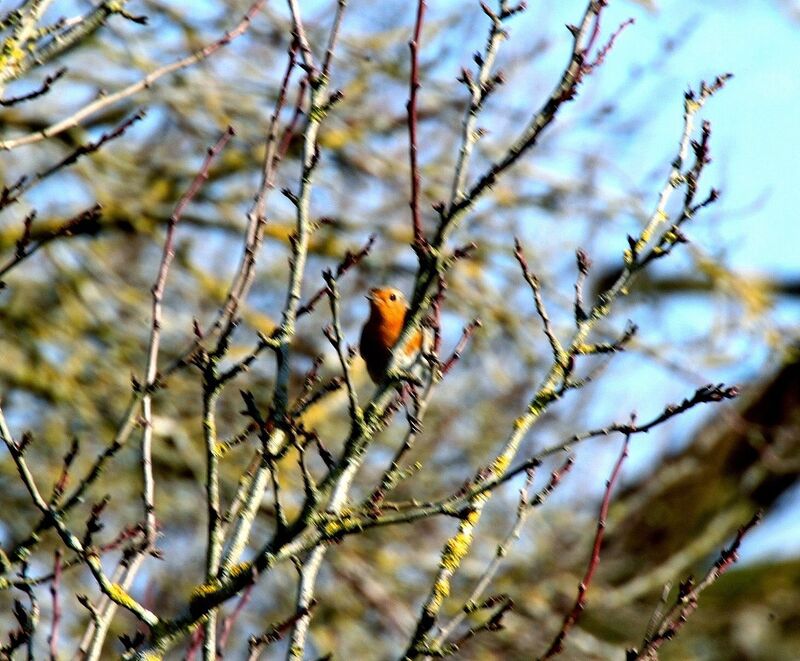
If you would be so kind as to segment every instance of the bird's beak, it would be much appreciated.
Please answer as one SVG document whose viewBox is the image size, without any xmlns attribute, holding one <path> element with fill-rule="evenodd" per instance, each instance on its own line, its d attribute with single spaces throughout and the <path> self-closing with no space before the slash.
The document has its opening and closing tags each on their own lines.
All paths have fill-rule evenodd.
<svg viewBox="0 0 800 661">
<path fill-rule="evenodd" d="M 370 290 L 369 294 L 364 297 L 369 301 L 372 302 L 374 301 L 375 291 L 373 288 L 372 290 Z"/>
</svg>

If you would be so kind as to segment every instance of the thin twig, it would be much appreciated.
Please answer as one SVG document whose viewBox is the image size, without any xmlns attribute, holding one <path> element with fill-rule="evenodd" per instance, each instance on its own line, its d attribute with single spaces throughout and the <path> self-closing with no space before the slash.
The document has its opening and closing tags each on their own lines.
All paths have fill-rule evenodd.
<svg viewBox="0 0 800 661">
<path fill-rule="evenodd" d="M 212 325 L 204 334 L 207 338 L 218 331 L 221 337 L 227 335 L 241 305 L 246 297 L 255 275 L 256 260 L 262 244 L 263 232 L 267 221 L 266 212 L 268 196 L 274 186 L 275 177 L 282 155 L 278 149 L 279 135 L 278 127 L 280 115 L 286 100 L 290 79 L 296 64 L 296 47 L 294 43 L 289 48 L 286 68 L 283 76 L 274 108 L 267 127 L 265 155 L 262 164 L 261 181 L 252 205 L 247 214 L 247 225 L 243 250 L 239 265 L 233 278 L 227 295 Z M 301 83 L 301 91 L 297 98 L 296 117 L 302 104 L 304 87 Z M 200 345 L 196 341 L 189 354 Z M 291 127 L 286 130 L 284 137 L 290 134 Z"/>
<path fill-rule="evenodd" d="M 435 648 L 444 647 L 447 639 L 466 617 L 470 613 L 474 611 L 500 568 L 503 560 L 507 555 L 512 544 L 519 539 L 524 524 L 531 509 L 542 505 L 574 464 L 574 457 L 570 456 L 564 464 L 552 472 L 546 485 L 531 499 L 529 495 L 534 476 L 534 468 L 529 469 L 527 479 L 520 491 L 520 496 L 515 521 L 511 529 L 502 541 L 498 544 L 494 556 L 486 568 L 458 614 L 442 627 L 433 644 Z"/>
<path fill-rule="evenodd" d="M 252 592 L 253 586 L 251 585 L 243 592 L 241 597 L 233 610 L 229 615 L 225 617 L 222 623 L 222 631 L 220 632 L 218 646 L 220 657 L 223 657 L 228 639 L 235 623 L 249 602 Z"/>
<path fill-rule="evenodd" d="M 727 387 L 721 384 L 715 386 L 710 384 L 698 389 L 691 398 L 684 399 L 680 404 L 668 404 L 662 412 L 644 424 L 622 423 L 613 423 L 603 427 L 573 435 L 566 440 L 544 448 L 520 464 L 510 468 L 500 477 L 487 480 L 480 480 L 470 488 L 469 494 L 478 494 L 482 488 L 493 488 L 510 480 L 533 467 L 540 465 L 543 460 L 550 456 L 571 450 L 575 445 L 588 439 L 618 433 L 633 435 L 647 433 L 657 426 L 700 404 L 718 402 L 738 396 L 738 387 Z"/>
<path fill-rule="evenodd" d="M 157 379 L 157 366 L 162 324 L 162 301 L 168 273 L 174 254 L 174 239 L 176 227 L 188 205 L 208 178 L 211 165 L 217 156 L 227 144 L 234 134 L 232 127 L 229 127 L 209 150 L 197 174 L 177 204 L 167 223 L 166 234 L 157 276 L 152 289 L 152 323 L 146 365 L 144 385 L 146 392 L 142 400 L 143 431 L 142 448 L 142 462 L 144 481 L 142 497 L 144 505 L 146 542 L 148 552 L 154 548 L 156 535 L 156 522 L 154 500 L 154 487 L 151 456 L 153 431 L 152 426 L 152 399 L 149 389 Z"/>
<path fill-rule="evenodd" d="M 411 61 L 409 81 L 409 98 L 407 104 L 409 143 L 409 155 L 411 186 L 410 205 L 411 209 L 413 233 L 413 248 L 420 253 L 425 249 L 425 239 L 421 217 L 419 196 L 420 192 L 421 178 L 418 161 L 417 135 L 418 127 L 417 95 L 421 86 L 419 74 L 418 52 L 426 5 L 425 0 L 418 0 L 415 25 L 412 39 L 409 42 Z"/>
<path fill-rule="evenodd" d="M 273 643 L 281 640 L 300 617 L 307 616 L 317 605 L 316 599 L 310 603 L 309 608 L 303 608 L 299 610 L 290 617 L 283 621 L 270 627 L 267 632 L 259 636 L 254 636 L 249 639 L 249 652 L 248 661 L 255 661 L 259 656 L 263 649 Z"/>
<path fill-rule="evenodd" d="M 340 277 L 367 257 L 372 249 L 377 235 L 373 233 L 369 236 L 367 241 L 361 249 L 354 253 L 349 250 L 346 251 L 345 255 L 336 268 L 334 272 L 334 276 L 337 281 Z M 317 290 L 305 303 L 298 308 L 297 313 L 297 319 L 309 313 L 314 309 L 319 300 L 328 293 L 327 285 Z"/>
<path fill-rule="evenodd" d="M 489 85 L 496 57 L 502 42 L 507 36 L 502 20 L 493 12 L 489 17 L 491 22 L 484 53 L 475 59 L 479 67 L 476 80 L 465 68 L 460 79 L 467 87 L 471 96 L 462 121 L 461 144 L 459 154 L 456 162 L 449 205 L 451 209 L 463 199 L 473 148 L 481 133 L 477 130 L 477 121 L 484 101 L 493 87 Z"/>
<path fill-rule="evenodd" d="M 336 279 L 331 271 L 324 271 L 323 277 L 327 285 L 329 302 L 332 318 L 332 326 L 330 332 L 325 332 L 327 336 L 337 353 L 349 399 L 349 413 L 352 425 L 360 425 L 363 421 L 363 414 L 359 406 L 357 392 L 354 386 L 350 368 L 350 362 L 341 327 L 339 307 L 339 292 Z"/>
<path fill-rule="evenodd" d="M 81 212 L 69 219 L 52 231 L 42 236 L 34 243 L 27 244 L 25 234 L 18 243 L 14 255 L 0 267 L 0 279 L 23 261 L 31 256 L 54 240 L 84 234 L 96 233 L 102 209 L 98 203 L 91 207 Z M 32 216 L 26 217 L 25 226 L 29 227 L 30 218 L 32 222 Z M 0 281 L 0 289 L 5 285 Z"/>
<path fill-rule="evenodd" d="M 299 9 L 296 0 L 287 0 L 292 19 L 293 33 L 298 42 L 304 66 L 312 80 L 312 84 L 316 84 L 315 77 L 316 69 L 312 52 L 305 31 Z M 338 33 L 338 25 L 335 20 L 332 35 L 336 30 Z M 328 43 L 335 43 L 332 37 Z"/>
<path fill-rule="evenodd" d="M 545 334 L 550 344 L 553 355 L 555 361 L 561 363 L 565 362 L 564 350 L 560 342 L 553 331 L 547 311 L 542 298 L 540 283 L 538 277 L 530 272 L 527 261 L 524 255 L 522 246 L 520 240 L 515 237 L 515 247 L 514 254 L 521 268 L 524 278 L 530 287 L 534 298 L 537 313 L 541 319 L 543 324 Z"/>
<path fill-rule="evenodd" d="M 345 8 L 347 4 L 347 0 L 338 0 L 336 12 L 334 18 L 333 25 L 329 34 L 328 44 L 326 50 L 322 66 L 322 74 L 326 79 L 329 75 L 335 49 L 340 30 Z"/>
<path fill-rule="evenodd" d="M 477 318 L 469 323 L 463 330 L 460 338 L 449 357 L 443 362 L 441 367 L 442 375 L 447 375 L 461 357 L 470 339 L 477 329 L 481 328 L 482 324 L 481 320 Z"/>
<path fill-rule="evenodd" d="M 430 370 L 427 375 L 425 386 L 420 396 L 414 399 L 414 410 L 403 441 L 396 451 L 390 463 L 383 473 L 376 488 L 372 492 L 366 501 L 371 507 L 379 509 L 387 494 L 396 486 L 404 472 L 402 464 L 403 457 L 412 449 L 422 429 L 422 425 L 433 389 L 436 382 L 434 370 Z"/>
<path fill-rule="evenodd" d="M 50 657 L 51 661 L 57 661 L 58 657 L 58 647 L 59 629 L 62 613 L 59 595 L 61 581 L 62 565 L 61 552 L 58 548 L 54 554 L 54 564 L 53 579 L 50 587 L 50 591 L 52 599 L 52 616 L 51 631 L 48 640 Z"/>
<path fill-rule="evenodd" d="M 622 449 L 608 480 L 598 516 L 597 527 L 592 550 L 585 574 L 579 584 L 577 596 L 572 608 L 565 618 L 560 629 L 542 659 L 549 659 L 559 654 L 563 649 L 563 643 L 570 630 L 579 619 L 586 605 L 587 593 L 596 570 L 599 564 L 601 547 L 606 527 L 606 523 L 612 492 L 621 471 L 622 464 L 628 455 L 628 450 L 631 434 L 627 433 L 624 438 Z M 632 416 L 631 425 L 635 421 Z"/>
<path fill-rule="evenodd" d="M 53 84 L 61 78 L 67 71 L 67 67 L 61 67 L 45 78 L 40 87 L 28 93 L 16 97 L 12 97 L 5 99 L 0 99 L 0 106 L 5 107 L 10 107 L 18 104 L 27 101 L 37 98 L 49 92 Z"/>
</svg>

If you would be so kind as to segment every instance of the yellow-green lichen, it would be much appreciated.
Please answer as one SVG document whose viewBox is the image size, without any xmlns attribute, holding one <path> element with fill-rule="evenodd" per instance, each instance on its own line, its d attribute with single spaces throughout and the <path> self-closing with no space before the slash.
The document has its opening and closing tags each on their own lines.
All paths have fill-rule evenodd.
<svg viewBox="0 0 800 661">
<path fill-rule="evenodd" d="M 316 123 L 321 123 L 327 115 L 327 111 L 324 107 L 320 106 L 314 106 L 310 109 L 309 116 L 309 121 Z"/>
<path fill-rule="evenodd" d="M 471 502 L 474 506 L 479 506 L 483 504 L 489 500 L 491 492 L 487 490 L 480 493 L 472 497 Z"/>
<path fill-rule="evenodd" d="M 434 583 L 431 595 L 431 606 L 438 610 L 444 600 L 450 594 L 450 582 L 446 577 L 442 577 Z"/>
<path fill-rule="evenodd" d="M 247 572 L 251 569 L 251 562 L 241 562 L 230 566 L 232 567 L 227 568 L 227 574 L 233 577 L 238 576 Z"/>
<path fill-rule="evenodd" d="M 108 596 L 116 603 L 128 609 L 134 609 L 138 608 L 138 604 L 119 583 L 112 583 L 107 590 Z"/>
<path fill-rule="evenodd" d="M 324 522 L 322 529 L 323 534 L 327 537 L 331 537 L 362 529 L 363 525 L 361 521 L 348 510 L 345 510 L 339 515 Z"/>
<path fill-rule="evenodd" d="M 687 114 L 694 114 L 702 108 L 702 103 L 696 100 L 689 98 L 687 98 L 685 102 L 685 109 Z"/>
<path fill-rule="evenodd" d="M 556 392 L 552 387 L 546 386 L 539 391 L 529 406 L 528 411 L 531 416 L 538 417 L 544 410 L 547 405 L 556 398 Z"/>
<path fill-rule="evenodd" d="M 152 651 L 147 651 L 141 657 L 143 661 L 160 661 L 163 659 L 163 655 L 161 653 Z"/>
<path fill-rule="evenodd" d="M 444 569 L 450 572 L 454 572 L 459 566 L 463 558 L 470 549 L 472 538 L 471 525 L 465 531 L 462 523 L 462 529 L 453 537 L 446 544 L 441 557 L 440 566 Z"/>
<path fill-rule="evenodd" d="M 504 474 L 511 462 L 511 456 L 505 453 L 500 455 L 495 459 L 490 468 L 492 475 L 498 476 Z"/>
<path fill-rule="evenodd" d="M 481 515 L 479 510 L 473 509 L 468 512 L 464 518 L 464 521 L 472 527 L 476 526 L 479 521 Z"/>
<path fill-rule="evenodd" d="M 623 253 L 623 259 L 625 266 L 630 267 L 633 263 L 633 252 L 629 249 L 625 249 Z"/>
<path fill-rule="evenodd" d="M 195 602 L 214 594 L 220 589 L 220 583 L 216 579 L 208 583 L 199 584 L 191 591 L 190 602 Z"/>
</svg>

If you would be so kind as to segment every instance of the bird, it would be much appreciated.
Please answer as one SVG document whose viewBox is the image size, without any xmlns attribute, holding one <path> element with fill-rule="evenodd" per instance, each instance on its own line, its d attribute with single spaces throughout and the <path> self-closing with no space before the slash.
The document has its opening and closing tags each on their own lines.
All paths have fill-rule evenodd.
<svg viewBox="0 0 800 661">
<path fill-rule="evenodd" d="M 403 328 L 408 311 L 408 304 L 402 292 L 394 287 L 383 286 L 371 289 L 366 298 L 370 301 L 370 314 L 362 329 L 359 348 L 371 380 L 378 385 L 383 380 L 392 357 L 394 347 Z M 403 350 L 403 355 L 398 364 L 401 369 L 411 369 L 425 351 L 430 349 L 432 342 L 430 329 L 417 329 Z"/>
</svg>

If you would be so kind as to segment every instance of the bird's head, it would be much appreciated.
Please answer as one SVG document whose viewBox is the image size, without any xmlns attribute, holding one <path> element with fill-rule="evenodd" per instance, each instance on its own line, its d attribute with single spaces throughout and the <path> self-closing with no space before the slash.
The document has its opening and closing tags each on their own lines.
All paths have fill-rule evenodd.
<svg viewBox="0 0 800 661">
<path fill-rule="evenodd" d="M 407 308 L 407 302 L 402 292 L 396 288 L 388 287 L 372 288 L 367 298 L 370 302 L 371 313 L 387 320 L 399 320 L 402 324 Z"/>
</svg>

